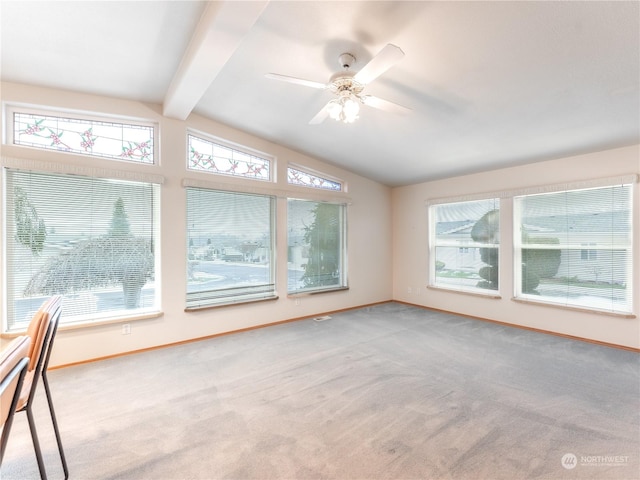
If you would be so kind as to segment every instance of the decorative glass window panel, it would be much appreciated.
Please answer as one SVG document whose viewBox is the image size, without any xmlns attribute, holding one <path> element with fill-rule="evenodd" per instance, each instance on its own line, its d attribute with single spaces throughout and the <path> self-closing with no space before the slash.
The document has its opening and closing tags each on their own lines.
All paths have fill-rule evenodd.
<svg viewBox="0 0 640 480">
<path fill-rule="evenodd" d="M 346 244 L 345 235 L 346 205 L 289 199 L 287 223 L 288 235 L 288 293 L 313 292 L 347 288 L 346 277 Z"/>
<path fill-rule="evenodd" d="M 500 231 L 499 214 L 499 199 L 486 199 L 484 200 L 439 204 L 430 207 L 430 249 L 431 255 L 430 282 L 433 286 L 496 296 L 499 289 L 499 235 Z"/>
<path fill-rule="evenodd" d="M 632 307 L 632 185 L 611 186 L 514 197 L 514 211 L 516 220 L 515 249 L 515 264 L 523 267 L 516 272 L 516 298 L 533 301 L 630 315 Z"/>
<path fill-rule="evenodd" d="M 139 125 L 55 116 L 29 113 L 13 112 L 14 119 L 13 144 L 85 155 L 123 160 L 140 163 L 154 164 L 154 127 L 149 125 Z"/>
<path fill-rule="evenodd" d="M 242 151 L 189 134 L 188 139 L 188 168 L 192 170 L 204 171 L 210 173 L 262 180 L 271 180 L 271 160 L 246 152 Z"/>
<path fill-rule="evenodd" d="M 156 287 L 155 268 L 159 256 L 154 244 L 158 234 L 158 210 L 159 188 L 156 184 L 57 174 L 29 172 L 11 169 L 6 171 L 5 206 L 6 257 L 5 296 L 7 304 L 7 325 L 9 330 L 25 328 L 34 313 L 49 295 L 63 294 L 63 315 L 61 324 L 118 318 L 159 311 L 159 294 Z"/>
<path fill-rule="evenodd" d="M 188 275 L 186 299 L 187 309 L 277 298 L 275 288 L 274 244 L 275 197 L 187 187 L 187 261 Z"/>
<path fill-rule="evenodd" d="M 342 191 L 342 185 L 339 181 L 332 180 L 297 169 L 296 168 L 288 167 L 288 183 L 290 184 L 335 191 Z"/>
</svg>

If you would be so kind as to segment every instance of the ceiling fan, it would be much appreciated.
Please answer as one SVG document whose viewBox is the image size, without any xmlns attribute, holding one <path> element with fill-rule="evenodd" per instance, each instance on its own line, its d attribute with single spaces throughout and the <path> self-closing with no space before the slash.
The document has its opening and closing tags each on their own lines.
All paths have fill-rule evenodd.
<svg viewBox="0 0 640 480">
<path fill-rule="evenodd" d="M 392 44 L 388 44 L 358 72 L 353 72 L 349 70 L 356 60 L 353 54 L 347 53 L 341 54 L 338 59 L 340 66 L 343 70 L 333 75 L 328 84 L 311 81 L 289 76 L 272 73 L 264 75 L 268 78 L 320 89 L 330 90 L 336 97 L 328 102 L 311 120 L 309 124 L 318 124 L 323 122 L 328 116 L 338 121 L 351 123 L 357 119 L 361 104 L 387 111 L 392 111 L 400 113 L 410 111 L 408 108 L 380 98 L 363 94 L 364 87 L 385 72 L 405 56 L 403 52 L 399 47 Z"/>
</svg>

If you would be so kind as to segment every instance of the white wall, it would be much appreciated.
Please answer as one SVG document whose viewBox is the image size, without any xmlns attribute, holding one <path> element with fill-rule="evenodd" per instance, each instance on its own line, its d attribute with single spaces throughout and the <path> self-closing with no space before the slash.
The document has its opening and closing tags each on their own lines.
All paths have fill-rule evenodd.
<svg viewBox="0 0 640 480">
<path fill-rule="evenodd" d="M 390 300 L 392 295 L 391 226 L 391 190 L 387 187 L 344 170 L 230 127 L 193 115 L 185 122 L 162 117 L 160 106 L 125 100 L 87 95 L 2 82 L 1 98 L 4 102 L 92 112 L 149 119 L 160 124 L 161 162 L 156 166 L 139 165 L 8 145 L 3 142 L 1 153 L 2 157 L 113 169 L 164 175 L 161 199 L 161 300 L 163 315 L 158 318 L 132 321 L 130 335 L 122 335 L 120 323 L 59 330 L 51 362 L 51 366 L 73 363 L 270 323 Z M 286 199 L 278 198 L 277 263 L 277 289 L 281 298 L 275 301 L 225 307 L 188 313 L 184 313 L 186 284 L 186 237 L 185 226 L 186 194 L 181 182 L 184 177 L 197 178 L 251 187 L 256 182 L 239 179 L 213 178 L 210 174 L 186 171 L 186 130 L 187 126 L 277 157 L 277 188 L 295 188 L 286 186 L 286 162 L 292 162 L 341 179 L 347 183 L 350 202 L 348 209 L 348 268 L 349 290 L 299 297 L 297 302 L 286 295 Z M 299 197 L 323 194 L 303 187 L 298 187 Z M 3 115 L 2 132 L 5 120 Z"/>
<path fill-rule="evenodd" d="M 161 276 L 161 299 L 163 315 L 159 318 L 135 321 L 131 326 L 131 335 L 122 336 L 120 323 L 59 331 L 51 365 L 67 364 L 240 329 L 393 299 L 424 306 L 636 348 L 640 347 L 639 320 L 512 302 L 512 285 L 508 255 L 503 256 L 501 299 L 495 300 L 427 288 L 427 213 L 425 201 L 430 199 L 577 181 L 640 172 L 640 145 L 393 189 L 233 128 L 193 115 L 185 122 L 162 117 L 160 106 L 2 82 L 0 94 L 3 102 L 37 105 L 150 119 L 160 123 L 161 164 L 153 167 L 118 162 L 118 168 L 129 171 L 154 173 L 166 177 L 162 187 Z M 185 195 L 181 182 L 183 178 L 203 178 L 185 168 L 186 126 L 277 156 L 278 189 L 286 186 L 286 162 L 294 162 L 345 180 L 351 202 L 348 212 L 349 291 L 299 297 L 299 305 L 286 295 L 286 230 L 283 221 L 278 224 L 277 283 L 280 297 L 277 301 L 234 306 L 189 313 L 184 313 L 184 293 L 186 288 Z M 18 147 L 2 143 L 0 153 L 3 157 L 114 169 L 112 161 Z M 635 255 L 634 302 L 637 311 L 640 302 L 640 255 Z M 635 209 L 634 250 L 640 253 L 640 208 Z M 285 200 L 279 199 L 277 216 L 281 219 L 286 217 Z M 511 226 L 511 211 L 501 212 L 503 225 Z M 502 239 L 502 248 L 511 249 L 507 234 Z M 234 184 L 249 185 L 250 181 L 239 181 Z"/>
<path fill-rule="evenodd" d="M 549 161 L 392 189 L 394 299 L 396 300 L 453 312 L 634 348 L 640 348 L 640 320 L 538 305 L 525 304 L 511 301 L 513 289 L 511 255 L 501 255 L 501 299 L 491 299 L 471 295 L 426 288 L 428 281 L 428 238 L 426 201 L 430 199 L 469 195 L 554 184 L 561 184 L 635 173 L 640 173 L 640 145 Z M 507 253 L 512 250 L 512 210 L 502 208 L 501 215 L 501 246 Z M 634 252 L 640 252 L 640 201 L 636 184 L 634 219 Z M 636 254 L 634 261 L 634 289 L 633 294 L 635 313 L 640 305 L 640 255 Z"/>
</svg>

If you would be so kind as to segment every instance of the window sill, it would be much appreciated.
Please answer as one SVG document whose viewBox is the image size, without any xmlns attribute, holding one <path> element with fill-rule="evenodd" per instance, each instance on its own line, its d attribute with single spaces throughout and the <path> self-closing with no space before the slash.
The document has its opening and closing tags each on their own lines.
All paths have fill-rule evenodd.
<svg viewBox="0 0 640 480">
<path fill-rule="evenodd" d="M 473 296 L 484 298 L 493 299 L 502 299 L 502 296 L 498 293 L 482 293 L 478 291 L 464 290 L 439 286 L 431 285 L 427 285 L 427 288 L 431 290 L 446 291 L 444 292 L 456 293 Z"/>
<path fill-rule="evenodd" d="M 66 324 L 62 323 L 58 324 L 58 332 L 63 331 L 75 330 L 96 327 L 113 324 L 126 323 L 149 319 L 158 318 L 165 314 L 161 311 L 147 313 L 121 317 L 89 321 L 79 321 Z M 21 335 L 25 335 L 29 324 L 26 324 L 24 329 L 11 330 L 0 334 L 0 338 L 13 338 Z"/>
<path fill-rule="evenodd" d="M 342 291 L 348 291 L 350 287 L 344 286 L 346 287 L 339 287 L 323 289 L 315 290 L 311 290 L 296 292 L 288 293 L 286 298 L 293 298 L 305 296 L 309 296 L 318 294 L 335 292 Z"/>
<path fill-rule="evenodd" d="M 553 303 L 520 298 L 516 297 L 512 297 L 511 300 L 515 302 L 520 303 L 552 308 L 574 311 L 578 312 L 602 315 L 626 319 L 633 319 L 637 318 L 635 314 L 629 313 L 619 313 L 603 310 L 594 309 L 583 307 L 572 306 L 557 304 Z"/>
<path fill-rule="evenodd" d="M 261 302 L 278 300 L 278 295 L 270 297 L 253 299 L 247 299 L 238 301 L 234 301 L 216 304 L 210 304 L 199 306 L 190 307 L 186 307 L 184 310 L 186 313 L 203 310 L 214 309 L 234 306 L 237 305 L 244 305 L 252 303 L 256 303 Z"/>
</svg>

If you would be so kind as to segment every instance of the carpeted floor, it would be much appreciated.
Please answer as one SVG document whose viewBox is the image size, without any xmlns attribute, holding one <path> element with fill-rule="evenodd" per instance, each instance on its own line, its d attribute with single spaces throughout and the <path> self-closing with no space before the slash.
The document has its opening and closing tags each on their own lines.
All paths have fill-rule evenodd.
<svg viewBox="0 0 640 480">
<path fill-rule="evenodd" d="M 53 371 L 49 376 L 72 479 L 510 479 L 639 479 L 640 475 L 640 358 L 639 354 L 393 303 L 336 314 L 326 321 L 305 320 Z M 0 475 L 2 480 L 39 478 L 25 414 L 17 415 Z M 36 417 L 50 480 L 63 477 L 42 390 Z"/>
</svg>

